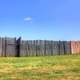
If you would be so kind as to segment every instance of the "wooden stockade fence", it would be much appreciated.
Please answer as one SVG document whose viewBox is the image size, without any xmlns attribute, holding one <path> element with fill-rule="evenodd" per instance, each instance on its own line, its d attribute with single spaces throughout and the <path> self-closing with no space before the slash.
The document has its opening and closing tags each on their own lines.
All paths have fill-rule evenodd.
<svg viewBox="0 0 80 80">
<path fill-rule="evenodd" d="M 4 37 L 6 38 L 0 38 L 0 56 L 5 57 L 12 56 L 12 57 L 16 56 L 17 52 L 16 51 L 16 38 L 8 38 Z"/>
<path fill-rule="evenodd" d="M 17 57 L 21 56 L 19 57 L 34 56 L 49 56 L 53 55 L 51 56 L 56 55 L 62 55 L 69 54 L 67 55 L 72 54 L 80 54 L 80 41 L 59 41 L 45 40 L 21 40 L 21 38 L 18 39 L 14 38 L 7 38 L 9 37 L 1 38 L 0 36 L 0 56 L 3 57 L 9 57 L 9 56 L 13 57 Z"/>
</svg>

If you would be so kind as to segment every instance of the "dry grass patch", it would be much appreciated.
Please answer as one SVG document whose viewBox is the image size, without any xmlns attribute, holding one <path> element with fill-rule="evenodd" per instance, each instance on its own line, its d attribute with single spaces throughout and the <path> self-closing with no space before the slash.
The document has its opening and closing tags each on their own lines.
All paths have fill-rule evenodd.
<svg viewBox="0 0 80 80">
<path fill-rule="evenodd" d="M 39 57 L 29 57 L 13 58 L 0 58 L 0 80 L 80 80 L 80 56 L 71 55 L 70 57 L 70 55 L 68 56 L 64 55 L 66 56 L 55 56 Z"/>
</svg>

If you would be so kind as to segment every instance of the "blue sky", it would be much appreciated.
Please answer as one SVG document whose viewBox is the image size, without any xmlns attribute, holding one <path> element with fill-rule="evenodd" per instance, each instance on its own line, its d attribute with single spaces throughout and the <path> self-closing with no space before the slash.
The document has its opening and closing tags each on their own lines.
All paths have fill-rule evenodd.
<svg viewBox="0 0 80 80">
<path fill-rule="evenodd" d="M 80 40 L 80 9 L 80 0 L 0 0 L 0 36 L 17 37 L 21 36 L 24 39 L 32 39 L 30 40 L 36 39 L 40 39 L 45 40 L 43 39 L 56 40 Z"/>
</svg>

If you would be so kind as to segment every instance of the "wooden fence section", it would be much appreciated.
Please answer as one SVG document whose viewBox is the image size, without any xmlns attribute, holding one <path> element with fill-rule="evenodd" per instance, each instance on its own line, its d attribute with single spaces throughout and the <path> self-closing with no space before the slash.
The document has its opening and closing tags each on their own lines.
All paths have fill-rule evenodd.
<svg viewBox="0 0 80 80">
<path fill-rule="evenodd" d="M 21 40 L 21 38 L 15 39 L 17 38 L 7 38 L 9 37 L 1 38 L 0 36 L 0 56 L 3 57 L 7 57 L 11 56 L 12 57 L 16 57 L 14 56 L 18 57 L 21 56 L 19 57 L 34 56 L 50 56 L 53 55 L 51 56 L 56 55 L 73 54 L 80 54 L 80 41 L 59 41 L 45 40 Z"/>
<path fill-rule="evenodd" d="M 64 54 L 71 54 L 71 41 L 64 41 Z"/>
<path fill-rule="evenodd" d="M 0 56 L 2 56 L 2 38 L 0 38 Z"/>
<path fill-rule="evenodd" d="M 63 41 L 59 41 L 59 55 L 63 55 L 64 53 L 64 42 Z"/>
<path fill-rule="evenodd" d="M 6 50 L 6 56 L 12 56 L 12 57 L 16 56 L 17 52 L 16 54 L 16 38 L 5 38 L 5 40 L 6 46 L 5 44 Z"/>
<path fill-rule="evenodd" d="M 0 38 L 0 56 L 4 57 L 11 56 L 13 57 L 16 56 L 17 52 L 16 54 L 16 38 L 8 38 L 4 37 L 6 38 Z"/>
<path fill-rule="evenodd" d="M 51 53 L 52 51 L 52 55 L 59 55 L 59 50 L 60 52 L 59 47 L 59 41 L 51 41 L 52 46 Z"/>
<path fill-rule="evenodd" d="M 0 56 L 2 57 L 6 57 L 6 42 L 5 38 L 0 38 Z"/>
<path fill-rule="evenodd" d="M 22 39 L 21 43 L 20 56 L 45 56 L 58 55 L 71 54 L 71 42 L 69 41 L 56 41 L 42 40 L 29 40 L 23 41 Z"/>
<path fill-rule="evenodd" d="M 80 54 L 80 41 L 71 41 L 71 50 L 72 54 Z"/>
</svg>

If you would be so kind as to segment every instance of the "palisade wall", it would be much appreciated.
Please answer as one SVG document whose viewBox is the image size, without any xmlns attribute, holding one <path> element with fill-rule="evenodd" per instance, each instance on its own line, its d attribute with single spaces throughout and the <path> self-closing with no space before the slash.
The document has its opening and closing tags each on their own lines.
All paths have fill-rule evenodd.
<svg viewBox="0 0 80 80">
<path fill-rule="evenodd" d="M 9 57 L 9 56 L 13 57 L 17 57 L 21 56 L 19 57 L 34 56 L 49 56 L 53 55 L 51 56 L 56 55 L 65 55 L 68 54 L 66 55 L 75 54 L 80 54 L 80 41 L 60 41 L 46 40 L 21 40 L 21 38 L 17 39 L 15 38 L 11 38 L 7 37 L 3 38 L 0 37 L 0 56 L 3 57 Z"/>
<path fill-rule="evenodd" d="M 12 57 L 16 56 L 17 52 L 16 51 L 16 38 L 10 38 L 6 37 L 4 38 L 0 38 L 0 56 L 5 57 L 12 56 Z"/>
<path fill-rule="evenodd" d="M 80 54 L 80 41 L 71 41 L 71 50 L 72 54 L 76 54 L 74 53 L 79 54 Z"/>
</svg>

